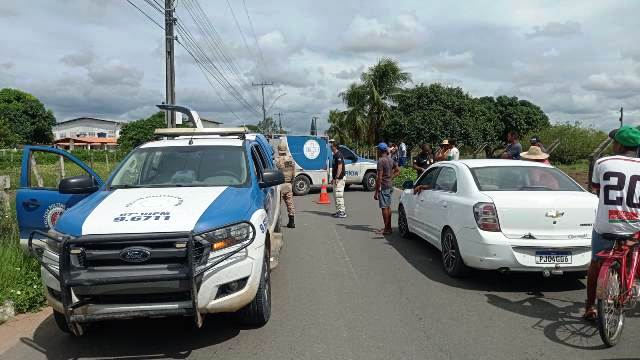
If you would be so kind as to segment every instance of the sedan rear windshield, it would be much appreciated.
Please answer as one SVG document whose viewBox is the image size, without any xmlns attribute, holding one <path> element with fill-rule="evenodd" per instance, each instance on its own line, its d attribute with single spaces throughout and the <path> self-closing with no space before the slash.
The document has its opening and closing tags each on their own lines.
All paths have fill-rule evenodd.
<svg viewBox="0 0 640 360">
<path fill-rule="evenodd" d="M 145 148 L 138 148 L 131 153 L 114 175 L 110 187 L 115 188 L 144 187 L 204 186 L 237 186 L 244 185 L 248 180 L 247 162 L 244 147 L 230 146 L 169 146 L 171 147 Z"/>
<path fill-rule="evenodd" d="M 580 187 L 574 181 L 561 171 L 555 168 L 520 166 L 497 166 L 495 167 L 488 167 L 474 168 L 470 169 L 477 185 L 480 191 L 585 191 Z"/>
</svg>

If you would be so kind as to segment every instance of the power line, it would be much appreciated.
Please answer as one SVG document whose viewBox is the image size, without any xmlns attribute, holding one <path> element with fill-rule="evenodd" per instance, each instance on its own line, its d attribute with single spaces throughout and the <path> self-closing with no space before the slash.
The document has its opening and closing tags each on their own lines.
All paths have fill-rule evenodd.
<svg viewBox="0 0 640 360">
<path fill-rule="evenodd" d="M 127 0 L 127 2 L 135 8 L 145 16 L 145 17 L 156 25 L 163 30 L 166 29 L 161 25 L 154 19 L 139 7 L 132 2 L 131 0 Z"/>
<path fill-rule="evenodd" d="M 260 113 L 257 110 L 247 103 L 241 95 L 228 81 L 222 74 L 219 69 L 197 43 L 189 31 L 178 21 L 178 31 L 185 40 L 185 44 L 181 44 L 189 49 L 190 55 L 198 62 L 202 63 L 205 70 L 233 97 L 246 109 L 257 115 Z"/>
<path fill-rule="evenodd" d="M 226 54 L 222 40 L 199 4 L 196 0 L 185 0 L 183 4 L 204 39 L 204 45 L 209 48 L 209 53 L 217 60 L 218 66 L 214 65 L 213 61 L 211 61 L 224 80 L 241 101 L 252 107 L 252 105 L 245 99 L 244 95 L 231 84 L 222 73 L 222 69 L 226 70 L 234 76 L 239 83 L 244 83 L 248 85 L 248 82 L 242 80 L 239 69 L 233 60 Z M 250 93 L 253 101 L 258 102 L 253 93 Z M 183 28 L 188 31 L 183 22 Z M 194 43 L 197 43 L 194 38 Z"/>
<path fill-rule="evenodd" d="M 232 73 L 238 82 L 243 84 L 248 87 L 249 83 L 246 79 L 243 78 L 237 65 L 232 55 L 227 55 L 227 50 L 221 37 L 202 8 L 197 0 L 186 0 L 191 3 L 185 3 L 185 7 L 190 13 L 202 35 L 211 49 L 213 54 L 218 56 L 218 62 L 223 64 L 230 73 Z M 252 99 L 257 105 L 259 101 L 251 91 L 249 94 Z"/>
<path fill-rule="evenodd" d="M 247 18 L 250 25 L 250 28 L 254 38 L 257 47 L 259 52 L 260 58 L 262 63 L 263 71 L 266 70 L 265 67 L 265 62 L 262 50 L 261 49 L 256 35 L 255 30 L 250 17 L 246 4 L 245 0 L 242 0 L 242 1 Z M 263 83 L 264 81 L 264 77 L 265 76 L 261 75 L 263 78 Z"/>
</svg>

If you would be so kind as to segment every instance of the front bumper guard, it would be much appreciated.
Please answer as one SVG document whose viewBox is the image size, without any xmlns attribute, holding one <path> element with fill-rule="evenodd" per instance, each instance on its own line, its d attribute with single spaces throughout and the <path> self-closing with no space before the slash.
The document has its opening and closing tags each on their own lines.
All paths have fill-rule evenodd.
<svg viewBox="0 0 640 360">
<path fill-rule="evenodd" d="M 56 237 L 48 233 L 37 230 L 31 233 L 28 240 L 28 248 L 43 268 L 59 281 L 60 287 L 60 295 L 65 317 L 72 331 L 77 335 L 82 335 L 83 329 L 79 324 L 98 321 L 170 316 L 194 316 L 196 326 L 201 327 L 203 323 L 203 317 L 198 310 L 198 292 L 203 274 L 233 256 L 244 250 L 254 242 L 256 235 L 256 230 L 252 223 L 248 223 L 251 227 L 251 238 L 236 249 L 210 262 L 209 258 L 214 252 L 204 244 L 194 240 L 195 236 L 202 234 L 193 232 L 173 233 L 87 235 L 79 237 L 72 237 L 68 236 Z M 74 245 L 84 246 L 88 244 L 113 243 L 123 243 L 158 239 L 169 240 L 186 239 L 186 264 L 164 272 L 149 271 L 145 274 L 106 277 L 100 276 L 78 276 L 83 270 L 76 270 L 71 260 L 71 250 Z M 162 309 L 127 311 L 91 315 L 74 313 L 76 309 L 88 303 L 84 301 L 73 301 L 72 287 L 117 284 L 159 282 L 176 280 L 188 281 L 191 307 L 186 309 Z M 45 239 L 54 243 L 58 248 L 58 269 L 43 260 L 43 253 L 51 247 L 34 247 L 34 238 L 37 234 L 39 240 Z M 197 249 L 203 251 L 202 257 L 197 264 L 195 254 Z"/>
</svg>

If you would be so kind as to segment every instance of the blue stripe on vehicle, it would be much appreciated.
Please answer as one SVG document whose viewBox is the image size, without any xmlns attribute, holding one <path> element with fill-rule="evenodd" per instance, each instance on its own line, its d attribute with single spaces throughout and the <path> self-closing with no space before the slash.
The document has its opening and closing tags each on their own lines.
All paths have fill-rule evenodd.
<svg viewBox="0 0 640 360">
<path fill-rule="evenodd" d="M 256 210 L 264 208 L 262 189 L 255 187 L 229 187 L 223 191 L 203 213 L 198 220 L 194 228 L 195 233 L 201 232 L 217 228 L 225 225 L 242 221 L 248 221 L 250 217 Z"/>
<path fill-rule="evenodd" d="M 82 227 L 86 219 L 99 205 L 99 204 L 115 191 L 97 191 L 97 192 L 80 201 L 61 216 L 54 228 L 61 233 L 73 236 L 82 236 Z"/>
</svg>

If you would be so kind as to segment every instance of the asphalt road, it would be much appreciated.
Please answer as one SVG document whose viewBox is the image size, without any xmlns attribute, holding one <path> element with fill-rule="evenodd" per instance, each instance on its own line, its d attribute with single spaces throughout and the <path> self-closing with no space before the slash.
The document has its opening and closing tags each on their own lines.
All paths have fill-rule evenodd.
<svg viewBox="0 0 640 360">
<path fill-rule="evenodd" d="M 285 229 L 285 244 L 280 265 L 272 275 L 273 313 L 270 322 L 264 328 L 250 329 L 239 327 L 230 316 L 208 316 L 204 329 L 194 330 L 182 319 L 162 319 L 105 323 L 83 338 L 73 338 L 59 332 L 51 317 L 39 325 L 31 338 L 24 338 L 0 357 L 4 359 L 74 359 L 78 358 L 177 359 L 543 359 L 640 359 L 640 312 L 630 315 L 621 344 L 613 349 L 603 349 L 596 329 L 579 318 L 585 296 L 584 281 L 566 277 L 543 279 L 541 275 L 502 275 L 492 272 L 476 273 L 465 280 L 453 280 L 443 273 L 438 252 L 420 239 L 405 240 L 396 235 L 383 237 L 371 232 L 382 223 L 372 194 L 354 189 L 346 193 L 348 218 L 337 220 L 330 217 L 334 207 L 313 204 L 316 195 L 295 198 L 298 209 L 297 229 Z"/>
</svg>

